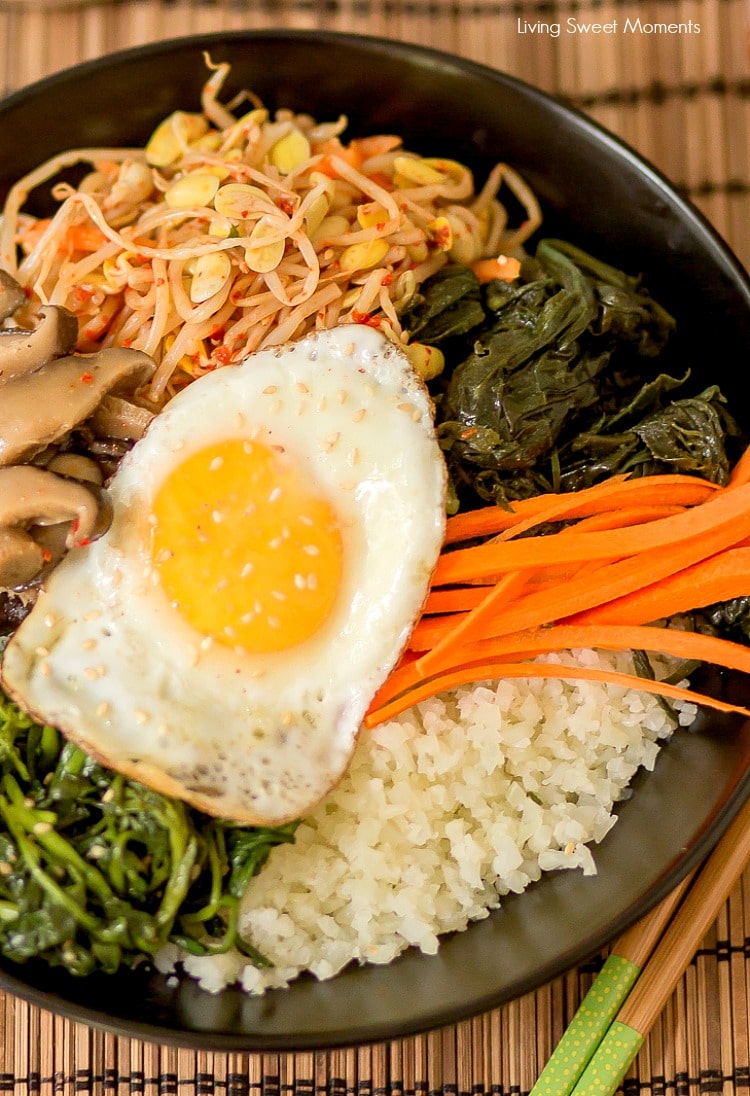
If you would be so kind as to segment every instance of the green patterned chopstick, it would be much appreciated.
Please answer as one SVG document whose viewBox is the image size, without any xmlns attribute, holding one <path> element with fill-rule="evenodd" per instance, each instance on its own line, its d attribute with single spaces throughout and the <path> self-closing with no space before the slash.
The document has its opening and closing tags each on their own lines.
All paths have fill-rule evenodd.
<svg viewBox="0 0 750 1096">
<path fill-rule="evenodd" d="M 647 1035 L 690 962 L 702 939 L 715 919 L 735 883 L 750 860 L 750 800 L 748 800 L 697 874 L 686 897 L 664 929 L 661 940 L 652 942 L 650 953 L 638 967 L 621 1006 L 588 1054 L 586 1063 L 571 1086 L 565 1066 L 553 1068 L 544 1088 L 538 1087 L 558 1052 L 553 1055 L 532 1092 L 536 1096 L 613 1096 L 636 1057 Z M 594 1001 L 595 1015 L 611 1014 L 611 1009 Z M 629 932 L 636 936 L 646 918 Z M 680 902 L 680 894 L 673 905 L 673 911 Z"/>
<path fill-rule="evenodd" d="M 651 911 L 618 938 L 605 962 L 531 1091 L 529 1096 L 570 1096 L 594 1053 L 605 1036 L 688 887 L 692 877 L 688 876 Z"/>
</svg>

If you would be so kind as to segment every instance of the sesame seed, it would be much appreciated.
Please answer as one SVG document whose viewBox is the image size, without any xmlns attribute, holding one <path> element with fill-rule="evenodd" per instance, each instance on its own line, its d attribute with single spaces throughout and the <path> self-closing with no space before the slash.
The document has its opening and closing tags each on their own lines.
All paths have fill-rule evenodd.
<svg viewBox="0 0 750 1096">
<path fill-rule="evenodd" d="M 314 544 L 308 544 L 303 547 L 303 551 L 308 555 L 312 556 L 316 556 L 320 554 L 320 550 L 318 546 Z"/>
<path fill-rule="evenodd" d="M 257 509 L 255 502 L 249 502 L 245 507 L 243 512 L 243 516 L 248 517 L 252 515 Z"/>
<path fill-rule="evenodd" d="M 262 602 L 258 599 L 256 599 L 253 606 L 253 609 L 256 614 L 262 613 L 263 609 Z"/>
<path fill-rule="evenodd" d="M 204 636 L 201 640 L 199 645 L 201 650 L 204 651 L 208 650 L 213 644 L 213 636 Z"/>
<path fill-rule="evenodd" d="M 286 595 L 284 592 L 277 590 L 272 590 L 270 595 L 279 601 L 282 602 L 286 600 Z"/>
<path fill-rule="evenodd" d="M 337 393 L 337 398 L 338 402 L 342 405 L 347 401 L 348 395 L 345 390 L 339 390 Z"/>
<path fill-rule="evenodd" d="M 148 524 L 154 527 L 158 524 L 158 520 L 157 516 L 153 513 L 149 513 L 148 518 Z"/>
<path fill-rule="evenodd" d="M 101 798 L 102 802 L 107 803 L 111 802 L 115 797 L 115 793 L 114 789 L 110 786 L 104 793 Z"/>
<path fill-rule="evenodd" d="M 240 573 L 240 578 L 246 578 L 252 573 L 253 569 L 253 563 L 248 561 L 243 566 Z"/>
<path fill-rule="evenodd" d="M 35 648 L 35 653 L 38 657 L 43 658 L 49 656 L 50 652 L 49 648 L 40 645 Z"/>
<path fill-rule="evenodd" d="M 107 668 L 102 663 L 96 669 L 97 677 L 105 677 L 107 674 Z"/>
<path fill-rule="evenodd" d="M 321 412 L 327 409 L 327 399 L 324 394 L 319 400 L 317 406 L 317 411 Z"/>
<path fill-rule="evenodd" d="M 397 410 L 407 413 L 411 414 L 414 409 L 414 405 L 410 403 L 406 402 L 402 402 L 397 405 Z"/>
<path fill-rule="evenodd" d="M 346 345 L 343 350 L 343 354 L 348 357 L 350 357 L 353 355 L 355 348 L 355 344 L 352 342 Z"/>
<path fill-rule="evenodd" d="M 270 493 L 268 497 L 268 502 L 273 502 L 277 501 L 281 496 L 282 492 L 280 486 L 275 486 Z"/>
<path fill-rule="evenodd" d="M 218 593 L 225 589 L 228 585 L 228 579 L 224 576 L 218 580 L 215 587 L 215 591 Z"/>
<path fill-rule="evenodd" d="M 296 588 L 301 590 L 306 588 L 306 581 L 305 577 L 300 573 L 296 573 L 293 580 Z"/>
<path fill-rule="evenodd" d="M 420 421 L 422 417 L 422 413 L 419 409 L 415 407 L 414 411 L 412 413 L 412 419 L 415 423 Z"/>
<path fill-rule="evenodd" d="M 39 671 L 42 676 L 46 677 L 50 676 L 51 672 L 51 668 L 47 662 L 42 662 L 39 666 Z"/>
<path fill-rule="evenodd" d="M 283 525 L 281 531 L 281 535 L 283 539 L 290 539 L 291 535 L 291 531 L 287 525 Z"/>
<path fill-rule="evenodd" d="M 355 447 L 349 453 L 347 458 L 350 465 L 354 466 L 359 463 L 360 457 L 360 453 L 359 449 Z"/>
<path fill-rule="evenodd" d="M 228 638 L 232 639 L 236 638 L 236 632 L 234 628 L 228 625 L 223 628 L 224 633 Z"/>
<path fill-rule="evenodd" d="M 371 383 L 367 383 L 365 386 L 365 392 L 370 398 L 374 398 L 376 394 L 376 390 L 375 386 Z"/>
<path fill-rule="evenodd" d="M 167 562 L 173 556 L 173 552 L 168 549 L 164 548 L 160 550 L 155 559 L 155 562 L 158 564 Z"/>
<path fill-rule="evenodd" d="M 352 417 L 352 421 L 356 423 L 361 422 L 364 417 L 366 412 L 366 408 L 360 408 Z"/>
<path fill-rule="evenodd" d="M 297 382 L 295 386 L 297 391 L 304 394 L 308 394 L 310 390 L 308 386 L 302 382 Z"/>
<path fill-rule="evenodd" d="M 56 624 L 56 618 L 51 614 L 47 614 L 44 618 L 44 623 L 46 627 L 51 628 Z"/>
<path fill-rule="evenodd" d="M 313 573 L 309 573 L 307 579 L 307 585 L 308 589 L 313 590 L 317 588 L 317 576 Z"/>
<path fill-rule="evenodd" d="M 93 610 L 86 613 L 83 619 L 86 621 L 94 621 L 98 619 L 101 615 L 100 610 Z"/>
<path fill-rule="evenodd" d="M 94 680 L 98 678 L 98 673 L 96 668 L 92 667 L 85 667 L 84 672 L 85 676 L 90 680 Z"/>
<path fill-rule="evenodd" d="M 81 644 L 82 649 L 87 651 L 94 649 L 97 645 L 97 641 L 93 638 L 89 638 Z"/>
<path fill-rule="evenodd" d="M 118 568 L 113 571 L 112 576 L 112 586 L 119 586 L 123 578 L 122 571 Z"/>
<path fill-rule="evenodd" d="M 53 828 L 51 823 L 47 821 L 38 821 L 32 828 L 32 833 L 39 835 L 49 833 Z"/>
<path fill-rule="evenodd" d="M 302 416 L 305 410 L 307 405 L 305 403 L 301 403 L 295 408 L 295 413 L 298 417 Z"/>
<path fill-rule="evenodd" d="M 278 628 L 280 625 L 280 620 L 277 618 L 269 615 L 266 619 L 268 626 L 272 628 Z"/>
<path fill-rule="evenodd" d="M 282 725 L 286 727 L 290 726 L 293 722 L 294 718 L 293 713 L 289 712 L 285 712 L 282 716 L 281 721 Z"/>
<path fill-rule="evenodd" d="M 310 517 L 308 515 L 300 514 L 299 519 L 300 523 L 309 526 L 314 526 L 314 520 Z"/>
<path fill-rule="evenodd" d="M 214 523 L 218 524 L 223 521 L 223 514 L 218 510 L 212 510 L 212 519 Z"/>
<path fill-rule="evenodd" d="M 255 616 L 254 612 L 249 612 L 242 615 L 240 619 L 243 624 L 247 625 L 251 623 Z"/>
<path fill-rule="evenodd" d="M 136 723 L 140 725 L 144 725 L 150 719 L 150 715 L 145 711 L 141 709 L 136 709 L 133 714 Z"/>
<path fill-rule="evenodd" d="M 278 386 L 274 385 L 267 385 L 263 390 L 263 394 L 269 394 L 267 395 L 275 394 L 278 390 Z"/>
<path fill-rule="evenodd" d="M 268 548 L 275 549 L 281 547 L 283 541 L 281 537 L 276 537 L 268 542 Z"/>
<path fill-rule="evenodd" d="M 104 702 L 97 706 L 96 711 L 97 716 L 103 718 L 107 716 L 110 711 L 110 707 L 108 703 Z"/>
<path fill-rule="evenodd" d="M 332 448 L 338 441 L 340 437 L 340 432 L 335 432 L 330 434 L 326 440 L 327 445 Z"/>
<path fill-rule="evenodd" d="M 218 471 L 223 466 L 224 462 L 223 458 L 220 456 L 215 456 L 211 461 L 209 465 L 209 470 L 213 472 L 214 471 Z"/>
</svg>

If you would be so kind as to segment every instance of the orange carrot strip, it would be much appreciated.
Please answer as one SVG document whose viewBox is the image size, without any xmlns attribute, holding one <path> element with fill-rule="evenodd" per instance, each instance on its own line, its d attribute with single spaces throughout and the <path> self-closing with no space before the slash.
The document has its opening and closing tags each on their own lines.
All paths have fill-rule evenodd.
<svg viewBox="0 0 750 1096">
<path fill-rule="evenodd" d="M 609 623 L 627 625 L 656 620 L 737 597 L 750 595 L 750 547 L 738 547 L 726 550 L 645 586 L 568 616 L 567 623 L 586 624 Z"/>
<path fill-rule="evenodd" d="M 403 139 L 395 135 L 379 134 L 353 139 L 349 146 L 357 150 L 363 161 L 375 156 L 383 155 L 400 147 Z"/>
<path fill-rule="evenodd" d="M 510 663 L 490 660 L 485 663 L 462 666 L 436 676 L 416 687 L 407 691 L 396 699 L 376 709 L 371 707 L 364 719 L 365 725 L 371 728 L 397 716 L 415 704 L 441 692 L 472 682 L 502 678 L 551 678 L 567 680 L 597 681 L 618 687 L 629 688 L 710 707 L 720 711 L 736 713 L 750 718 L 750 710 L 690 690 L 630 674 L 590 667 L 570 666 L 553 663 Z"/>
<path fill-rule="evenodd" d="M 432 590 L 426 600 L 423 610 L 423 614 L 438 614 L 471 610 L 479 604 L 490 590 L 494 589 L 494 585 L 488 585 Z"/>
<path fill-rule="evenodd" d="M 643 505 L 637 506 L 624 507 L 587 516 L 578 520 L 575 524 L 560 530 L 560 535 L 577 531 L 611 530 L 654 520 L 674 514 L 684 512 L 686 508 L 680 505 Z"/>
<path fill-rule="evenodd" d="M 468 613 L 461 615 L 454 628 L 417 661 L 416 670 L 425 676 L 435 665 L 439 664 L 445 651 L 449 649 L 455 649 L 456 644 L 464 643 L 477 633 L 481 634 L 483 624 L 491 617 L 502 611 L 502 607 L 515 598 L 525 585 L 526 572 L 508 572 L 495 585 L 479 604 Z"/>
<path fill-rule="evenodd" d="M 728 487 L 730 489 L 741 485 L 750 481 L 750 446 L 743 451 L 740 458 L 735 465 L 731 472 Z"/>
<path fill-rule="evenodd" d="M 461 664 L 498 658 L 508 655 L 530 657 L 534 655 L 575 648 L 588 648 L 625 651 L 635 649 L 657 652 L 691 660 L 710 662 L 750 674 L 750 647 L 719 637 L 666 626 L 574 623 L 564 623 L 546 628 L 534 629 L 466 644 L 459 651 Z M 449 665 L 436 665 L 434 671 L 450 669 Z M 419 666 L 419 662 L 409 664 Z"/>
<path fill-rule="evenodd" d="M 557 519 L 583 517 L 600 512 L 603 505 L 607 507 L 623 504 L 649 503 L 660 504 L 667 502 L 687 506 L 701 504 L 722 488 L 710 481 L 679 474 L 664 474 L 653 476 L 630 478 L 626 475 L 615 476 L 605 482 L 580 491 L 561 494 L 549 493 L 511 503 L 509 509 L 492 505 L 473 510 L 460 512 L 448 518 L 446 530 L 446 544 L 497 533 L 513 525 L 526 516 L 537 515 L 560 503 L 560 510 L 555 510 Z"/>
<path fill-rule="evenodd" d="M 484 284 L 494 280 L 501 280 L 510 282 L 519 277 L 521 265 L 518 259 L 504 256 L 493 258 L 481 259 L 468 264 L 480 283 Z"/>
<path fill-rule="evenodd" d="M 567 537 L 543 536 L 505 543 L 490 543 L 444 553 L 438 561 L 433 580 L 436 585 L 459 583 L 486 574 L 543 566 L 547 563 L 621 558 L 633 555 L 690 542 L 697 554 L 694 558 L 703 558 L 713 551 L 703 551 L 702 541 L 713 531 L 723 530 L 726 537 L 723 547 L 750 535 L 750 482 L 728 491 L 719 491 L 701 505 L 669 517 L 615 531 L 573 533 Z"/>
<path fill-rule="evenodd" d="M 482 664 L 491 659 L 497 663 L 525 660 L 541 654 L 576 648 L 589 648 L 625 651 L 631 649 L 639 649 L 708 662 L 750 674 L 750 648 L 725 639 L 685 630 L 651 625 L 588 624 L 565 623 L 549 627 L 533 629 L 462 644 L 460 648 L 451 647 L 438 653 L 437 646 L 430 653 L 429 673 L 425 673 L 424 659 L 412 660 L 397 667 L 378 692 L 371 705 L 373 709 L 389 702 L 401 693 L 416 686 L 433 675 L 450 672 L 458 664 L 468 667 L 474 663 Z"/>
<path fill-rule="evenodd" d="M 63 250 L 68 248 L 74 251 L 91 252 L 97 251 L 108 243 L 108 239 L 97 226 L 89 223 L 72 225 L 68 228 L 63 239 Z"/>
</svg>

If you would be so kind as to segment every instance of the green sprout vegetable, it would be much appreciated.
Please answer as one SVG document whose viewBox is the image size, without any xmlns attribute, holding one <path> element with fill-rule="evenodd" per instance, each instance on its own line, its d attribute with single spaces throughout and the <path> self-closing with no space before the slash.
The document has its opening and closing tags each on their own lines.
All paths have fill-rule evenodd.
<svg viewBox="0 0 750 1096">
<path fill-rule="evenodd" d="M 267 962 L 238 933 L 239 904 L 250 878 L 260 870 L 274 845 L 293 840 L 296 823 L 276 828 L 249 828 L 209 817 L 100 766 L 51 727 L 38 725 L 0 692 L 0 954 L 18 964 L 38 957 L 75 975 L 135 965 L 170 942 L 195 955 L 215 954 L 235 948 L 259 966 Z"/>
</svg>

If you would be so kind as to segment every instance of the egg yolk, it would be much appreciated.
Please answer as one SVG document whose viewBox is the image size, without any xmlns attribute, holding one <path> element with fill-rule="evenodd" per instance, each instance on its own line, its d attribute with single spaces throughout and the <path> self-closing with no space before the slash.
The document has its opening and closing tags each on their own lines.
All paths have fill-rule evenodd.
<svg viewBox="0 0 750 1096">
<path fill-rule="evenodd" d="M 302 643 L 318 631 L 331 612 L 339 588 L 343 562 L 341 529 L 333 509 L 296 464 L 284 455 L 257 441 L 229 440 L 195 452 L 171 471 L 159 488 L 153 507 L 152 559 L 166 594 L 185 619 L 203 634 L 223 644 L 256 653 L 281 651 Z"/>
</svg>

